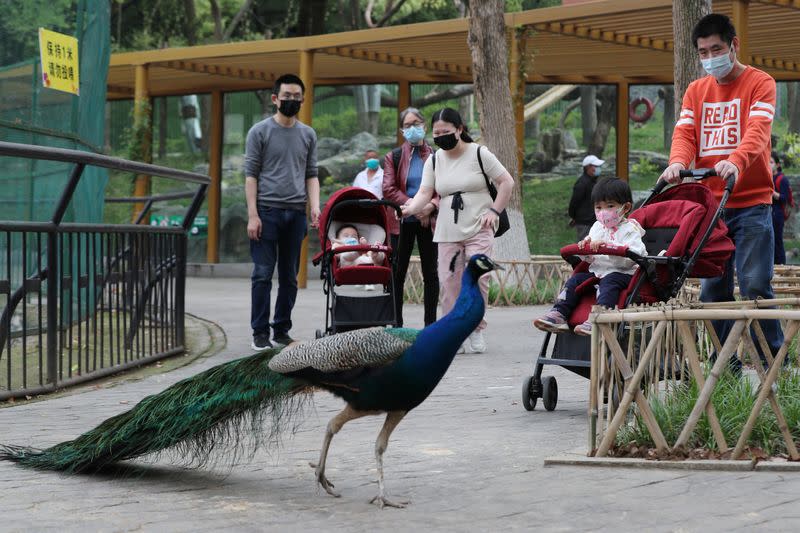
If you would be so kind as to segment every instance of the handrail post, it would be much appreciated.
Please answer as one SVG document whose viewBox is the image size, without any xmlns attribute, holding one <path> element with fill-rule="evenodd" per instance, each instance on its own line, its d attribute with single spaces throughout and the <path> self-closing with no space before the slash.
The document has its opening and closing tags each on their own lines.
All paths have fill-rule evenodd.
<svg viewBox="0 0 800 533">
<path fill-rule="evenodd" d="M 51 222 L 57 226 L 61 223 L 80 179 L 85 166 L 83 163 L 77 163 L 73 169 L 68 182 L 63 191 L 54 211 Z"/>
<path fill-rule="evenodd" d="M 47 319 L 46 364 L 47 383 L 54 385 L 57 383 L 58 373 L 58 354 L 57 350 L 58 328 L 58 289 L 60 273 L 58 261 L 59 256 L 58 245 L 58 227 L 52 227 L 47 232 L 47 288 L 46 292 L 47 298 L 47 308 L 46 313 Z"/>
<path fill-rule="evenodd" d="M 77 163 L 72 171 L 68 182 L 63 191 L 54 211 L 52 218 L 53 227 L 47 230 L 47 320 L 46 371 L 48 383 L 55 385 L 58 379 L 58 311 L 59 306 L 58 291 L 60 280 L 59 258 L 60 258 L 59 226 L 62 221 L 85 168 L 84 163 Z"/>
</svg>

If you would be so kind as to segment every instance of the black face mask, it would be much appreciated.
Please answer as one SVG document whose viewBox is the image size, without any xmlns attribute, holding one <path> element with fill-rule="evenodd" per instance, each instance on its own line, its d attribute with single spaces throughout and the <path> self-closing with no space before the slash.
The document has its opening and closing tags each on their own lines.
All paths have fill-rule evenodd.
<svg viewBox="0 0 800 533">
<path fill-rule="evenodd" d="M 279 103 L 278 110 L 284 115 L 288 117 L 293 117 L 299 112 L 302 102 L 297 100 L 280 100 Z"/>
<path fill-rule="evenodd" d="M 446 135 L 436 136 L 433 139 L 435 144 L 440 148 L 446 151 L 452 150 L 458 143 L 458 138 L 455 133 L 445 134 Z"/>
</svg>

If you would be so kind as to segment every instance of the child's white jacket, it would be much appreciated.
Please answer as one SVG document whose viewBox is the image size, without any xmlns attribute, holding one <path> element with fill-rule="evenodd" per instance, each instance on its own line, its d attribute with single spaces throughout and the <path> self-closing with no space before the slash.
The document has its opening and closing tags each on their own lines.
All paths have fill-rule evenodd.
<svg viewBox="0 0 800 533">
<path fill-rule="evenodd" d="M 588 237 L 593 241 L 601 241 L 607 244 L 622 246 L 627 246 L 629 250 L 641 255 L 646 255 L 646 248 L 642 239 L 645 231 L 636 220 L 626 219 L 615 229 L 609 229 L 597 220 L 591 228 Z M 604 255 L 589 255 L 580 257 L 590 264 L 589 270 L 600 279 L 611 272 L 617 272 L 632 275 L 638 267 L 633 261 L 625 257 Z"/>
</svg>

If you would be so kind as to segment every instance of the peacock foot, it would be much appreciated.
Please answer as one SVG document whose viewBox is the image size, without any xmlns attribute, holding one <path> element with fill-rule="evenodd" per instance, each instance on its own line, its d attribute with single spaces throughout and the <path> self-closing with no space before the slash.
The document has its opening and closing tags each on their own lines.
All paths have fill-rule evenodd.
<svg viewBox="0 0 800 533">
<path fill-rule="evenodd" d="M 387 499 L 386 497 L 379 494 L 374 497 L 369 503 L 377 504 L 382 510 L 385 507 L 402 508 L 406 508 L 410 501 L 393 502 Z"/>
<path fill-rule="evenodd" d="M 313 463 L 309 463 L 310 467 L 315 468 L 315 474 L 317 482 L 321 485 L 328 494 L 338 498 L 342 495 L 333 491 L 334 484 L 330 482 L 327 478 L 324 473 L 324 469 L 320 469 L 317 464 Z"/>
</svg>

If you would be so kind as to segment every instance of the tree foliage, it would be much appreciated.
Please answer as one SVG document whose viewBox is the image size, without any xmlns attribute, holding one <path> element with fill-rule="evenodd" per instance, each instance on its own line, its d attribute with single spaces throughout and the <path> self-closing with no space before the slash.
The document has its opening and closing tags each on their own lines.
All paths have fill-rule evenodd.
<svg viewBox="0 0 800 533">
<path fill-rule="evenodd" d="M 39 53 L 38 46 L 38 28 L 42 27 L 64 33 L 73 34 L 76 16 L 77 3 L 70 0 L 27 0 L 23 1 L 3 3 L 4 7 L 3 15 L 0 19 L 0 65 L 9 65 L 34 57 Z"/>
<path fill-rule="evenodd" d="M 216 42 L 279 38 L 337 32 L 368 28 L 366 12 L 369 6 L 374 26 L 380 20 L 384 26 L 432 21 L 460 17 L 459 2 L 451 0 L 186 0 L 113 0 L 111 30 L 113 51 L 126 51 L 158 48 L 164 46 L 183 46 L 193 43 L 200 44 Z M 519 0 L 510 4 L 522 6 L 528 2 Z M 70 0 L 57 0 L 68 5 Z"/>
</svg>

